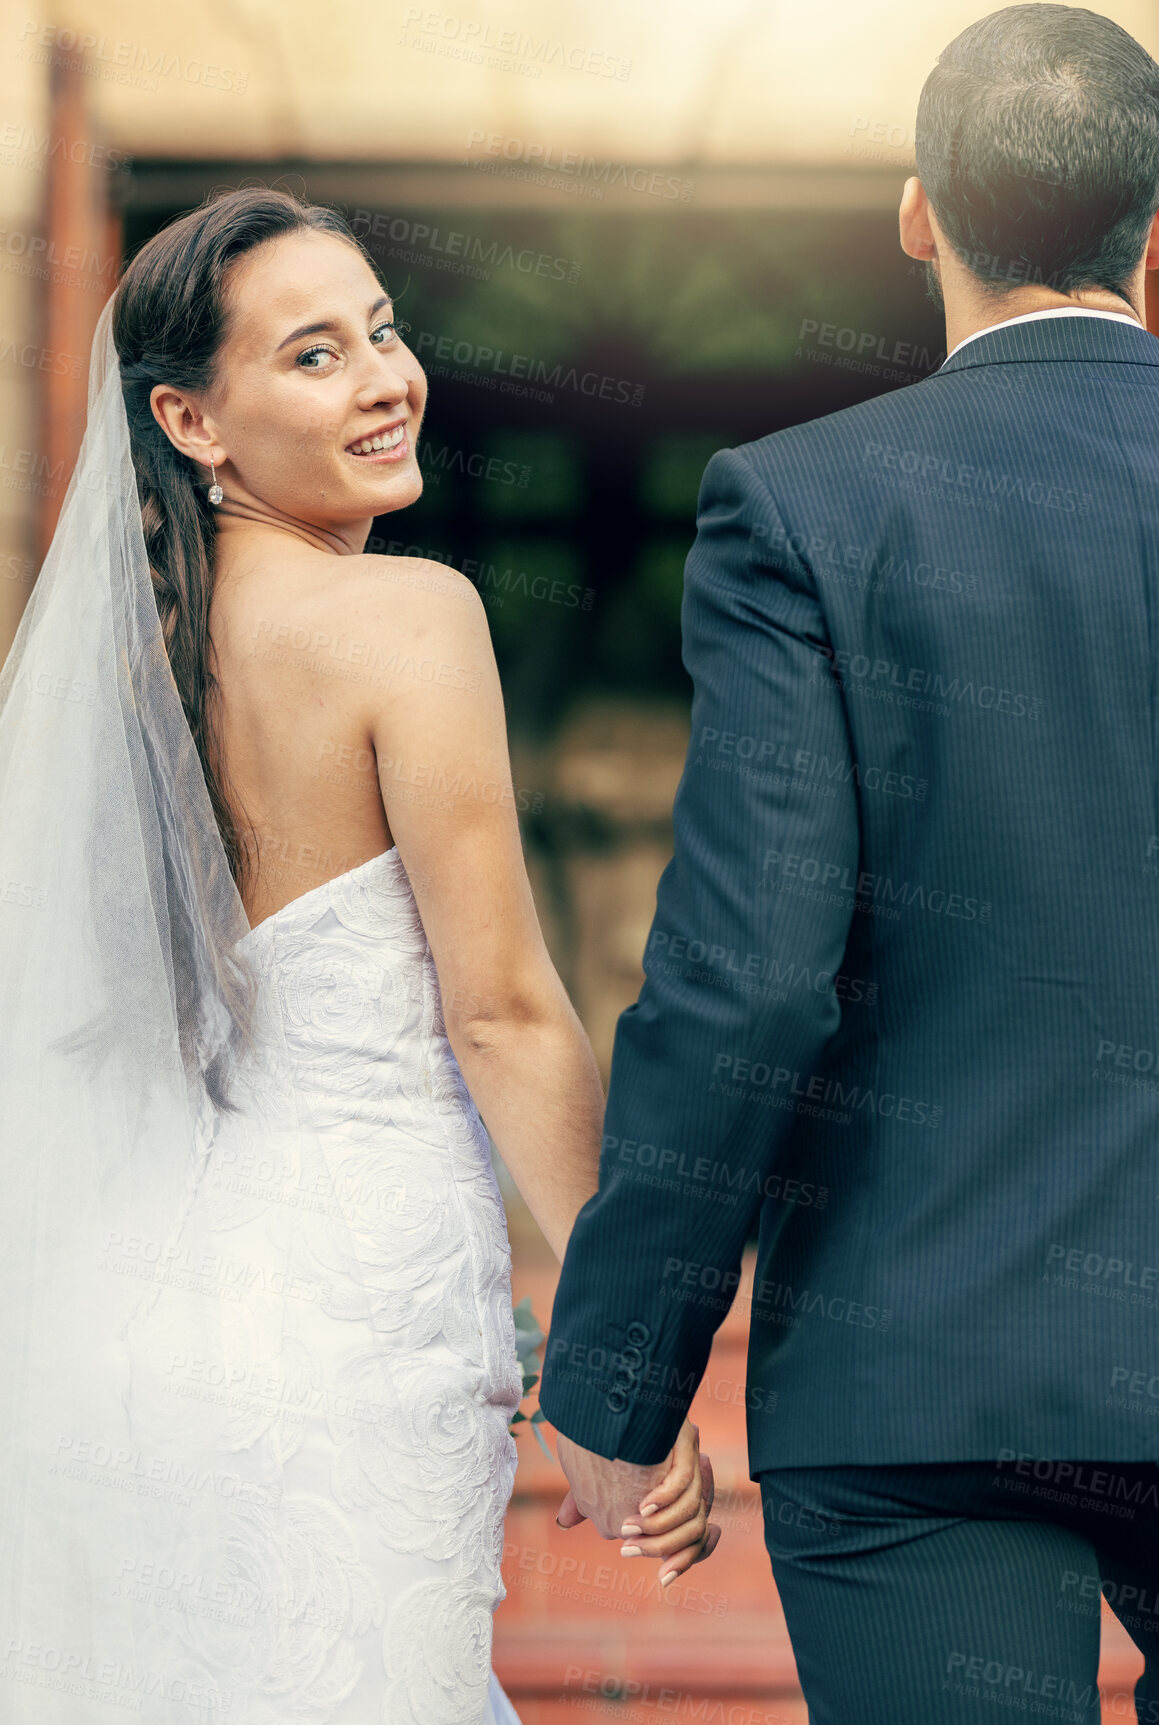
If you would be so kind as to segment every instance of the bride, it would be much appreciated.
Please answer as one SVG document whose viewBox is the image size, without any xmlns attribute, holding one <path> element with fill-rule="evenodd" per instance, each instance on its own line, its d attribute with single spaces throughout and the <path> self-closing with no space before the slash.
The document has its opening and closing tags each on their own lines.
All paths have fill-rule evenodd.
<svg viewBox="0 0 1159 1725">
<path fill-rule="evenodd" d="M 372 265 L 339 216 L 259 187 L 220 195 L 158 233 L 134 256 L 96 329 L 85 440 L 55 537 L 0 682 L 0 951 L 6 986 L 0 1095 L 9 1150 L 0 1274 L 0 1714 L 14 1725 L 87 1725 L 127 1706 L 153 1725 L 497 1725 L 517 1718 L 491 1670 L 491 1629 L 516 1452 L 508 1424 L 522 1396 L 510 1299 L 510 1254 L 488 1132 L 557 1257 L 597 1180 L 603 1097 L 592 1050 L 545 950 L 524 868 L 496 669 L 482 600 L 453 568 L 362 552 L 374 517 L 416 500 L 426 381 Z M 704 1554 L 696 1428 L 686 1424 L 657 1491 L 677 1570 Z"/>
</svg>

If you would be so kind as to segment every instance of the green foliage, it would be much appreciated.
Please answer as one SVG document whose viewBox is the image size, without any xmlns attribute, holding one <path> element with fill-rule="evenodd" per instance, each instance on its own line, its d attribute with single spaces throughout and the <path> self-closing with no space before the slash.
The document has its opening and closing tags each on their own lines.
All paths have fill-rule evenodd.
<svg viewBox="0 0 1159 1725">
<path fill-rule="evenodd" d="M 729 444 L 729 431 L 709 429 L 698 433 L 667 433 L 656 438 L 649 447 L 642 467 L 640 483 L 640 502 L 653 515 L 676 517 L 686 522 L 694 522 L 696 504 L 703 471 L 712 455 Z"/>
<path fill-rule="evenodd" d="M 491 433 L 482 441 L 485 453 L 514 468 L 519 476 L 515 483 L 481 482 L 478 497 L 479 513 L 500 521 L 572 516 L 581 508 L 583 449 L 577 437 L 548 432 L 505 429 Z M 506 467 L 499 470 L 506 477 L 511 470 Z"/>
<path fill-rule="evenodd" d="M 473 577 L 488 609 L 492 637 L 497 647 L 509 650 L 536 635 L 565 611 L 572 617 L 579 608 L 583 584 L 583 565 L 577 549 L 562 538 L 524 536 L 486 541 L 480 548 L 480 569 Z"/>
<path fill-rule="evenodd" d="M 684 537 L 651 540 L 644 548 L 639 558 L 634 584 L 634 596 L 644 613 L 679 629 L 686 559 L 692 543 L 692 530 Z"/>
<path fill-rule="evenodd" d="M 529 1296 L 524 1296 L 513 1308 L 517 1356 L 521 1367 L 523 1395 L 524 1399 L 539 1379 L 539 1369 L 542 1363 L 535 1350 L 545 1339 L 545 1334 L 532 1313 Z M 549 1460 L 556 1461 L 537 1426 L 546 1419 L 541 1409 L 536 1407 L 529 1417 L 519 1410 L 513 1416 L 509 1426 L 514 1427 L 518 1422 L 529 1421 L 538 1441 Z"/>
<path fill-rule="evenodd" d="M 600 354 L 618 350 L 646 375 L 679 377 L 773 374 L 792 366 L 803 317 L 866 326 L 876 292 L 888 284 L 850 273 L 847 252 L 855 247 L 858 218 L 835 212 L 831 230 L 820 228 L 814 211 L 690 213 L 682 219 L 643 209 L 629 213 L 579 213 L 540 218 L 525 236 L 541 252 L 581 267 L 576 281 L 503 267 L 494 268 L 488 281 L 435 280 L 425 272 L 412 278 L 399 301 L 406 317 L 453 339 L 585 368 Z M 446 227 L 478 232 L 480 211 L 445 212 Z M 485 219 L 506 235 L 517 228 L 510 212 L 490 212 Z M 875 233 L 883 218 L 876 212 L 864 219 Z"/>
</svg>

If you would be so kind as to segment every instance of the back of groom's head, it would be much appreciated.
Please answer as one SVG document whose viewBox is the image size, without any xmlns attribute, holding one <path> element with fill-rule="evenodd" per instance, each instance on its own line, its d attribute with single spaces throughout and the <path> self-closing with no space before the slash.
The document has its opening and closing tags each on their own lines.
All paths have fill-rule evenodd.
<svg viewBox="0 0 1159 1725">
<path fill-rule="evenodd" d="M 938 222 L 961 261 L 984 288 L 997 295 L 1031 283 L 1068 294 L 1097 285 L 1119 294 L 1141 258 L 1159 201 L 1159 67 L 1129 34 L 1105 16 L 1060 4 L 1017 4 L 988 15 L 961 32 L 944 50 L 920 93 L 915 136 L 916 169 Z"/>
</svg>

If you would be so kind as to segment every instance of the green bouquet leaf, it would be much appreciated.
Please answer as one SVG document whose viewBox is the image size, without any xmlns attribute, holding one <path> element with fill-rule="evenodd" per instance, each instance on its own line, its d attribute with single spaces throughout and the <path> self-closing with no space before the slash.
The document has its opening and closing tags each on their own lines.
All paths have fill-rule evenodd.
<svg viewBox="0 0 1159 1725">
<path fill-rule="evenodd" d="M 523 1396 L 524 1400 L 538 1381 L 542 1362 L 536 1350 L 545 1339 L 545 1333 L 538 1323 L 531 1309 L 530 1296 L 524 1296 L 513 1308 L 517 1356 L 521 1367 Z M 529 1422 L 545 1455 L 552 1461 L 556 1460 L 537 1426 L 547 1417 L 537 1405 L 529 1415 L 520 1410 L 513 1415 L 508 1428 L 513 1430 L 519 1422 Z"/>
</svg>

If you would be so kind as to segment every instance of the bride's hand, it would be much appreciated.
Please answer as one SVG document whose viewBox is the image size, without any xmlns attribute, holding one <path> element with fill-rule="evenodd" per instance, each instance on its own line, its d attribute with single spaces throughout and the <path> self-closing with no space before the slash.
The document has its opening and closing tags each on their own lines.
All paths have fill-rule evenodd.
<svg viewBox="0 0 1159 1725">
<path fill-rule="evenodd" d="M 714 1482 L 710 1459 L 699 1452 L 699 1427 L 686 1419 L 674 1444 L 670 1466 L 663 1479 L 642 1497 L 639 1514 L 626 1520 L 622 1529 L 625 1539 L 643 1555 L 668 1560 L 663 1563 L 659 1579 L 664 1585 L 713 1552 L 722 1530 L 707 1519 L 714 1497 Z M 645 1505 L 657 1506 L 646 1514 Z"/>
</svg>

